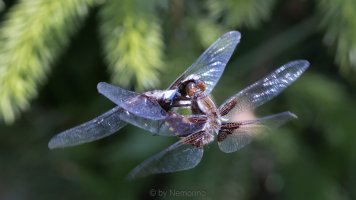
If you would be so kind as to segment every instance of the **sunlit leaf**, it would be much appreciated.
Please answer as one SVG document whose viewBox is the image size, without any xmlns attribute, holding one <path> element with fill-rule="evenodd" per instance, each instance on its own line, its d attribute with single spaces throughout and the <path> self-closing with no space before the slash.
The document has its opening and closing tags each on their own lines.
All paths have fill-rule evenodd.
<svg viewBox="0 0 356 200">
<path fill-rule="evenodd" d="M 37 90 L 39 83 L 43 82 L 53 62 L 60 54 L 68 44 L 70 37 L 81 24 L 83 20 L 88 14 L 90 6 L 94 4 L 94 0 L 63 0 L 59 1 L 37 0 L 28 1 L 24 0 L 15 5 L 7 14 L 5 20 L 2 24 L 0 31 L 0 118 L 9 123 L 13 121 L 18 113 L 28 107 L 29 101 L 37 95 Z"/>
<path fill-rule="evenodd" d="M 271 13 L 271 11 L 276 1 L 274 0 L 226 0 L 222 1 L 216 0 L 209 0 L 208 5 L 210 12 L 213 17 L 217 19 L 222 19 L 224 23 L 231 27 L 234 27 L 244 25 L 248 27 L 255 28 L 263 21 L 268 19 Z"/>
<path fill-rule="evenodd" d="M 123 0 L 119 1 L 112 0 L 108 0 L 102 7 L 100 11 L 100 32 L 102 36 L 106 60 L 109 65 L 112 81 L 120 85 L 127 86 L 133 83 L 135 87 L 139 90 L 146 88 L 151 88 L 159 83 L 158 72 L 163 65 L 162 56 L 163 44 L 161 34 L 161 29 L 158 18 L 155 16 L 154 7 L 154 1 Z"/>
<path fill-rule="evenodd" d="M 326 31 L 325 33 L 324 42 L 331 47 L 335 49 L 335 59 L 341 70 L 346 75 L 351 70 L 356 71 L 356 11 L 356 1 L 350 0 L 341 1 L 325 0 L 320 0 L 318 5 L 320 16 L 322 20 L 321 25 Z"/>
</svg>

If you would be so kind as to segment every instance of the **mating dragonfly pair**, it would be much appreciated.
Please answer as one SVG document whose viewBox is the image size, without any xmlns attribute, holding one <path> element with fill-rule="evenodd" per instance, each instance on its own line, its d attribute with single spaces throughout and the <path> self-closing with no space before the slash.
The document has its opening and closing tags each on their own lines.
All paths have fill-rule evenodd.
<svg viewBox="0 0 356 200">
<path fill-rule="evenodd" d="M 290 62 L 282 66 L 275 71 L 229 98 L 218 108 L 210 96 L 211 92 L 223 73 L 224 69 L 241 37 L 240 33 L 236 31 L 231 31 L 218 38 L 196 61 L 165 90 L 155 90 L 141 94 L 126 90 L 103 82 L 98 84 L 97 88 L 99 92 L 117 105 L 116 107 L 90 121 L 60 133 L 52 138 L 49 143 L 49 148 L 60 148 L 90 142 L 111 135 L 129 123 L 149 131 L 156 135 L 171 136 L 178 136 L 180 140 L 159 153 L 146 160 L 130 172 L 129 178 L 143 177 L 151 174 L 166 173 L 190 169 L 194 167 L 201 161 L 205 145 L 213 142 L 216 138 L 220 149 L 224 152 L 228 153 L 236 151 L 248 144 L 255 137 L 261 133 L 265 132 L 271 127 L 276 127 L 296 117 L 292 112 L 284 112 L 260 118 L 238 121 L 234 121 L 234 116 L 250 111 L 270 100 L 281 92 L 299 77 L 309 67 L 309 62 L 305 60 L 298 60 Z M 191 110 L 191 115 L 181 115 L 174 111 L 181 106 Z"/>
</svg>

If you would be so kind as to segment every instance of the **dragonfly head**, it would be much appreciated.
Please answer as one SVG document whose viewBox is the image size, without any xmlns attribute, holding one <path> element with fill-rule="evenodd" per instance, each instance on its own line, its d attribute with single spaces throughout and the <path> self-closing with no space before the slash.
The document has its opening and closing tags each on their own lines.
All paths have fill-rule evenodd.
<svg viewBox="0 0 356 200">
<path fill-rule="evenodd" d="M 187 84 L 185 88 L 185 91 L 188 96 L 192 99 L 195 99 L 203 95 L 204 92 L 206 88 L 204 81 L 200 80 L 195 80 L 197 81 L 192 81 Z"/>
</svg>

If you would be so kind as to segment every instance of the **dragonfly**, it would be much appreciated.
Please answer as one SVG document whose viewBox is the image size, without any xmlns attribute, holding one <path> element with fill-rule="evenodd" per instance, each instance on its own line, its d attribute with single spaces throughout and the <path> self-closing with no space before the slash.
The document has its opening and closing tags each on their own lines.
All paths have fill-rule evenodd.
<svg viewBox="0 0 356 200">
<path fill-rule="evenodd" d="M 128 179 L 132 179 L 142 177 L 153 174 L 167 173 L 191 169 L 198 165 L 203 156 L 205 146 L 217 140 L 220 150 L 226 153 L 232 153 L 242 148 L 251 142 L 255 138 L 264 133 L 269 132 L 271 128 L 277 127 L 297 117 L 296 115 L 288 111 L 254 119 L 235 121 L 233 116 L 240 115 L 245 112 L 249 112 L 267 102 L 279 94 L 298 78 L 310 65 L 308 61 L 304 60 L 298 60 L 289 62 L 263 78 L 227 99 L 221 106 L 217 107 L 210 95 L 206 95 L 200 91 L 191 93 L 191 105 L 193 114 L 185 116 L 171 111 L 165 121 L 170 130 L 180 137 L 178 141 L 164 150 L 146 160 L 131 171 L 128 176 Z"/>
<path fill-rule="evenodd" d="M 51 149 L 68 147 L 90 142 L 109 136 L 117 132 L 129 123 L 144 129 L 156 135 L 169 136 L 175 136 L 164 123 L 166 118 L 169 117 L 168 112 L 178 107 L 189 107 L 191 103 L 190 97 L 186 91 L 196 93 L 201 92 L 205 95 L 209 95 L 219 80 L 235 48 L 240 41 L 241 35 L 238 31 L 231 31 L 224 34 L 215 41 L 212 45 L 208 47 L 196 61 L 185 71 L 165 90 L 155 90 L 146 92 L 141 94 L 123 89 L 104 82 L 99 83 L 97 86 L 98 92 L 117 104 L 117 106 L 89 121 L 64 131 L 54 136 L 49 142 L 48 147 Z"/>
</svg>

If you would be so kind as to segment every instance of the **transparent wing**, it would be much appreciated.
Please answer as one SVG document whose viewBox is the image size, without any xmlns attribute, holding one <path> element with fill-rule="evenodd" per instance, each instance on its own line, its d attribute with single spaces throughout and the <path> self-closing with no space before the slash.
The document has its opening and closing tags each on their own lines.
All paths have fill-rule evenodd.
<svg viewBox="0 0 356 200">
<path fill-rule="evenodd" d="M 204 82 L 206 83 L 206 87 L 205 94 L 209 95 L 220 78 L 224 70 L 226 65 L 230 58 L 237 44 L 239 43 L 241 35 L 238 31 L 232 31 L 226 33 L 219 38 L 207 49 L 204 52 L 187 70 L 172 83 L 168 89 L 174 89 L 178 87 L 181 81 L 190 75 L 193 74 L 199 75 Z"/>
<path fill-rule="evenodd" d="M 188 144 L 184 144 L 182 141 L 178 141 L 166 149 L 155 155 L 146 160 L 138 166 L 131 171 L 128 176 L 128 179 L 132 179 L 147 176 L 151 174 L 167 173 L 179 171 L 186 170 L 193 168 L 201 161 L 203 154 L 203 148 L 199 148 Z"/>
<path fill-rule="evenodd" d="M 275 128 L 285 123 L 290 120 L 298 118 L 297 116 L 290 112 L 284 112 L 276 114 L 257 119 L 245 121 L 240 122 L 230 123 L 230 125 L 223 124 L 221 130 L 219 131 L 218 142 L 219 147 L 223 152 L 228 153 L 234 152 L 242 148 L 251 142 L 255 138 L 259 136 L 260 134 L 268 132 L 270 128 Z M 227 126 L 231 126 L 232 123 L 239 127 L 230 128 Z"/>
<path fill-rule="evenodd" d="M 99 93 L 103 95 L 119 106 L 133 114 L 139 117 L 154 120 L 159 120 L 164 119 L 167 115 L 166 111 L 162 109 L 162 108 L 159 104 L 156 99 L 153 99 L 141 94 L 136 93 L 131 91 L 125 90 L 121 88 L 104 82 L 100 82 L 97 86 Z"/>
<path fill-rule="evenodd" d="M 261 105 L 270 100 L 281 92 L 298 78 L 309 66 L 309 62 L 305 60 L 297 60 L 288 63 L 282 66 L 278 69 L 257 82 L 249 86 L 230 98 L 221 105 L 219 109 L 226 117 L 228 120 L 234 114 L 240 113 L 244 111 L 253 109 Z"/>
<path fill-rule="evenodd" d="M 126 111 L 122 112 L 117 113 L 117 114 L 121 120 L 148 131 L 154 134 L 154 135 L 169 136 L 175 136 L 175 133 L 170 130 L 168 124 L 166 124 L 164 119 L 162 120 L 154 120 L 141 117 L 135 115 L 125 110 Z"/>
<path fill-rule="evenodd" d="M 87 122 L 70 129 L 62 132 L 52 138 L 49 142 L 48 146 L 50 149 L 67 147 L 69 146 L 73 146 L 97 140 L 110 135 L 116 132 L 127 124 L 127 123 L 120 119 L 120 113 L 123 113 L 123 109 L 120 109 L 120 107 L 115 107 L 107 112 Z"/>
</svg>

